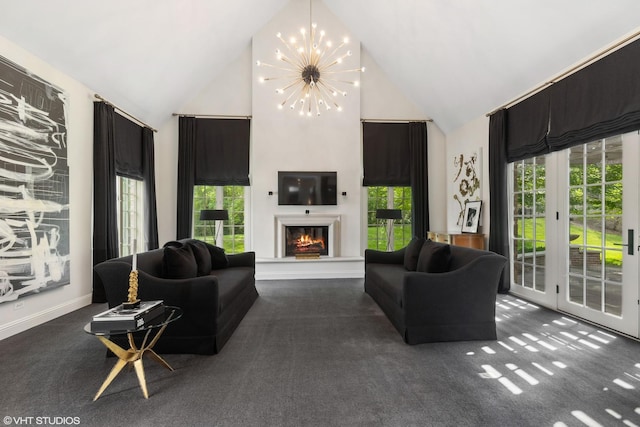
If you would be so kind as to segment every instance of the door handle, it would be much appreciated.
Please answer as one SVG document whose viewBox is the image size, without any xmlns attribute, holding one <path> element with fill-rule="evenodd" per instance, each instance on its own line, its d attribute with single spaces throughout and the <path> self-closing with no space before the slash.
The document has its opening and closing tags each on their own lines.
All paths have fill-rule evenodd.
<svg viewBox="0 0 640 427">
<path fill-rule="evenodd" d="M 627 242 L 628 243 L 622 244 L 617 243 L 613 245 L 620 246 L 626 246 L 627 248 L 627 252 L 630 256 L 634 254 L 634 233 L 633 229 L 628 229 L 628 233 Z M 640 245 L 638 250 L 640 251 Z"/>
</svg>

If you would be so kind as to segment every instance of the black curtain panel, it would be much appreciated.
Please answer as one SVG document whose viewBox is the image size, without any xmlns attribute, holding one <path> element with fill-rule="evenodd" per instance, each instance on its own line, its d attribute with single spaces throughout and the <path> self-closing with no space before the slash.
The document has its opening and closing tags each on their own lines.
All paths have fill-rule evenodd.
<svg viewBox="0 0 640 427">
<path fill-rule="evenodd" d="M 414 236 L 426 236 L 429 226 L 429 205 L 428 182 L 428 144 L 427 127 L 426 122 L 413 122 L 409 124 L 409 139 L 411 167 L 412 209 L 412 224 Z"/>
<path fill-rule="evenodd" d="M 217 186 L 232 185 L 249 186 L 249 156 L 250 134 L 250 119 L 199 119 L 196 122 L 195 153 L 195 175 L 194 180 L 196 185 L 213 185 Z"/>
<path fill-rule="evenodd" d="M 547 141 L 548 128 L 549 128 L 550 93 L 545 90 L 534 95 L 513 106 L 508 109 L 508 120 L 506 123 L 506 135 L 508 135 L 507 156 L 507 161 L 511 162 L 545 154 L 549 152 Z"/>
<path fill-rule="evenodd" d="M 159 247 L 158 237 L 157 216 L 156 191 L 155 180 L 155 167 L 154 132 L 145 126 L 142 130 L 142 170 L 144 178 L 145 194 L 145 210 L 144 214 L 145 222 L 145 240 L 147 243 L 147 250 L 155 249 Z"/>
<path fill-rule="evenodd" d="M 179 117 L 179 137 L 177 191 L 177 239 L 187 238 L 191 236 L 192 222 L 193 195 L 195 160 L 196 132 L 196 117 Z"/>
<path fill-rule="evenodd" d="M 363 122 L 363 165 L 364 173 L 363 186 L 411 186 L 411 170 L 409 136 L 409 127 L 407 123 L 379 123 Z"/>
<path fill-rule="evenodd" d="M 118 256 L 117 216 L 116 201 L 115 135 L 114 107 L 102 102 L 95 102 L 94 107 L 94 139 L 93 144 L 94 156 L 94 186 L 93 195 L 94 199 L 93 246 L 93 265 Z M 92 302 L 97 303 L 106 302 L 105 290 L 100 281 L 96 279 L 94 273 Z"/>
<path fill-rule="evenodd" d="M 490 201 L 490 221 L 489 250 L 502 255 L 510 259 L 509 246 L 509 214 L 507 185 L 508 181 L 507 176 L 506 134 L 507 110 L 502 109 L 491 115 L 489 125 L 489 171 Z M 504 268 L 498 289 L 499 293 L 507 293 L 510 288 L 510 266 L 509 261 Z"/>
<path fill-rule="evenodd" d="M 551 125 L 549 137 L 549 144 L 552 150 L 556 151 L 610 136 L 640 129 L 640 40 L 628 45 L 556 83 L 547 90 L 551 93 Z"/>
</svg>

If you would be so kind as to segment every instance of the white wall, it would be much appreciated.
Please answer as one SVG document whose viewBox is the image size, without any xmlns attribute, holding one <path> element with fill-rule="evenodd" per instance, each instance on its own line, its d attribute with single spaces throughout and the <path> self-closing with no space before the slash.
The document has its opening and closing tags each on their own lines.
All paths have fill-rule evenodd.
<svg viewBox="0 0 640 427">
<path fill-rule="evenodd" d="M 338 205 L 309 207 L 311 213 L 336 213 L 342 215 L 341 257 L 361 257 L 366 242 L 365 233 L 364 191 L 362 186 L 361 137 L 360 118 L 377 119 L 423 120 L 429 117 L 403 96 L 397 88 L 349 32 L 321 2 L 314 2 L 313 18 L 334 42 L 344 36 L 349 36 L 353 56 L 348 58 L 349 68 L 366 67 L 366 72 L 361 75 L 362 89 L 350 88 L 348 98 L 343 98 L 344 112 L 331 111 L 319 117 L 301 117 L 289 110 L 279 110 L 275 108 L 278 101 L 275 90 L 279 83 L 259 83 L 258 76 L 270 76 L 268 68 L 254 66 L 256 61 L 275 63 L 274 49 L 285 49 L 274 35 L 280 31 L 284 36 L 297 35 L 300 27 L 308 24 L 308 2 L 293 0 L 282 9 L 279 14 L 255 35 L 252 42 L 225 71 L 176 111 L 187 114 L 252 116 L 250 209 L 247 220 L 251 238 L 248 246 L 260 258 L 274 258 L 275 239 L 274 215 L 286 213 L 304 213 L 307 207 L 277 206 L 277 170 L 334 170 L 338 172 L 338 193 L 347 192 L 347 197 L 338 196 Z M 161 129 L 156 139 L 156 159 L 158 170 L 169 172 L 157 177 L 158 188 L 171 188 L 171 195 L 162 194 L 164 201 L 158 201 L 160 242 L 175 237 L 175 176 L 177 169 L 177 117 Z M 434 123 L 429 123 L 429 166 L 437 174 L 444 173 L 445 137 Z M 430 197 L 433 204 L 431 222 L 444 224 L 445 216 L 444 200 L 446 191 L 436 178 L 430 182 Z"/>
<path fill-rule="evenodd" d="M 0 54 L 67 92 L 68 97 L 67 128 L 68 159 L 70 178 L 70 264 L 71 272 L 69 285 L 37 294 L 21 298 L 17 301 L 0 303 L 0 340 L 39 324 L 70 312 L 90 303 L 92 286 L 91 237 L 92 187 L 93 96 L 93 92 L 78 82 L 63 74 L 6 39 L 0 37 Z"/>
<path fill-rule="evenodd" d="M 360 157 L 360 95 L 357 87 L 350 87 L 348 97 L 339 97 L 338 102 L 344 107 L 341 113 L 334 109 L 319 116 L 303 116 L 285 107 L 282 111 L 276 108 L 279 99 L 275 93 L 275 89 L 285 85 L 288 80 L 260 83 L 258 77 L 275 75 L 273 70 L 255 65 L 256 60 L 276 64 L 274 49 L 279 48 L 286 52 L 286 48 L 274 35 L 280 31 L 286 41 L 290 36 L 300 37 L 299 28 L 308 25 L 309 7 L 306 2 L 292 1 L 282 9 L 280 13 L 253 37 L 252 121 L 251 196 L 253 213 L 250 228 L 257 257 L 271 258 L 275 256 L 274 214 L 303 214 L 307 209 L 312 213 L 329 213 L 341 215 L 340 256 L 361 256 L 360 239 L 361 174 Z M 281 170 L 304 170 L 337 171 L 338 187 L 338 206 L 277 206 L 277 172 Z M 341 24 L 321 2 L 315 2 L 313 10 L 313 17 L 319 28 L 326 31 L 325 40 L 332 40 L 336 47 L 342 37 L 348 36 L 353 55 L 345 59 L 344 68 L 360 68 L 360 52 L 359 43 Z M 273 191 L 274 195 L 268 196 L 269 191 Z M 340 196 L 345 191 L 347 196 Z"/>
<path fill-rule="evenodd" d="M 447 231 L 454 232 L 460 232 L 460 226 L 456 225 L 457 211 L 455 208 L 455 203 L 452 198 L 454 193 L 453 186 L 453 180 L 455 169 L 453 164 L 453 160 L 456 155 L 462 153 L 477 152 L 480 158 L 481 168 L 481 192 L 482 198 L 481 221 L 480 226 L 482 227 L 481 232 L 488 236 L 489 232 L 489 163 L 488 140 L 489 118 L 482 116 L 472 121 L 448 134 L 446 138 L 447 143 L 446 156 L 446 173 L 445 177 L 447 184 Z"/>
</svg>

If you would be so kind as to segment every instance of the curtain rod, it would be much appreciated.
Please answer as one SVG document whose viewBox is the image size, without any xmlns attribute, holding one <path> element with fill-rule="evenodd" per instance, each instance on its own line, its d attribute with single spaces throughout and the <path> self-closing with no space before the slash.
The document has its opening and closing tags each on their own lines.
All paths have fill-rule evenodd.
<svg viewBox="0 0 640 427">
<path fill-rule="evenodd" d="M 361 118 L 360 121 L 363 122 L 398 122 L 402 123 L 417 122 L 433 122 L 433 119 L 429 118 L 417 119 L 369 119 Z"/>
<path fill-rule="evenodd" d="M 637 30 L 632 34 L 595 54 L 566 71 L 563 72 L 545 83 L 541 84 L 535 88 L 495 109 L 486 115 L 487 118 L 500 110 L 513 105 L 529 97 L 551 85 L 567 77 L 599 59 L 606 56 L 613 51 L 632 41 L 640 36 L 640 30 Z"/>
<path fill-rule="evenodd" d="M 129 118 L 135 121 L 154 132 L 158 132 L 156 129 L 148 125 L 134 116 L 130 114 L 122 109 L 118 107 L 101 96 L 95 92 L 94 97 L 102 101 L 116 109 L 121 113 L 125 115 Z"/>
<path fill-rule="evenodd" d="M 242 119 L 251 119 L 252 117 L 251 115 L 247 116 L 225 115 L 218 115 L 200 114 L 196 114 L 176 113 L 171 114 L 174 116 L 186 117 L 205 118 L 219 118 Z"/>
</svg>

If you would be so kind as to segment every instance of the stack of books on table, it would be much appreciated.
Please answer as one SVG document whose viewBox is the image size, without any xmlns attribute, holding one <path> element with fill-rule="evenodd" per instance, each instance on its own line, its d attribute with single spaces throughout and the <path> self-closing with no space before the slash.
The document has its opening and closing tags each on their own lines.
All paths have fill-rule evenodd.
<svg viewBox="0 0 640 427">
<path fill-rule="evenodd" d="M 142 327 L 160 316 L 164 314 L 164 305 L 161 299 L 156 301 L 141 301 L 138 307 L 134 308 L 124 308 L 122 304 L 94 316 L 91 323 L 91 329 L 95 332 L 105 332 L 121 330 L 131 330 Z"/>
</svg>

